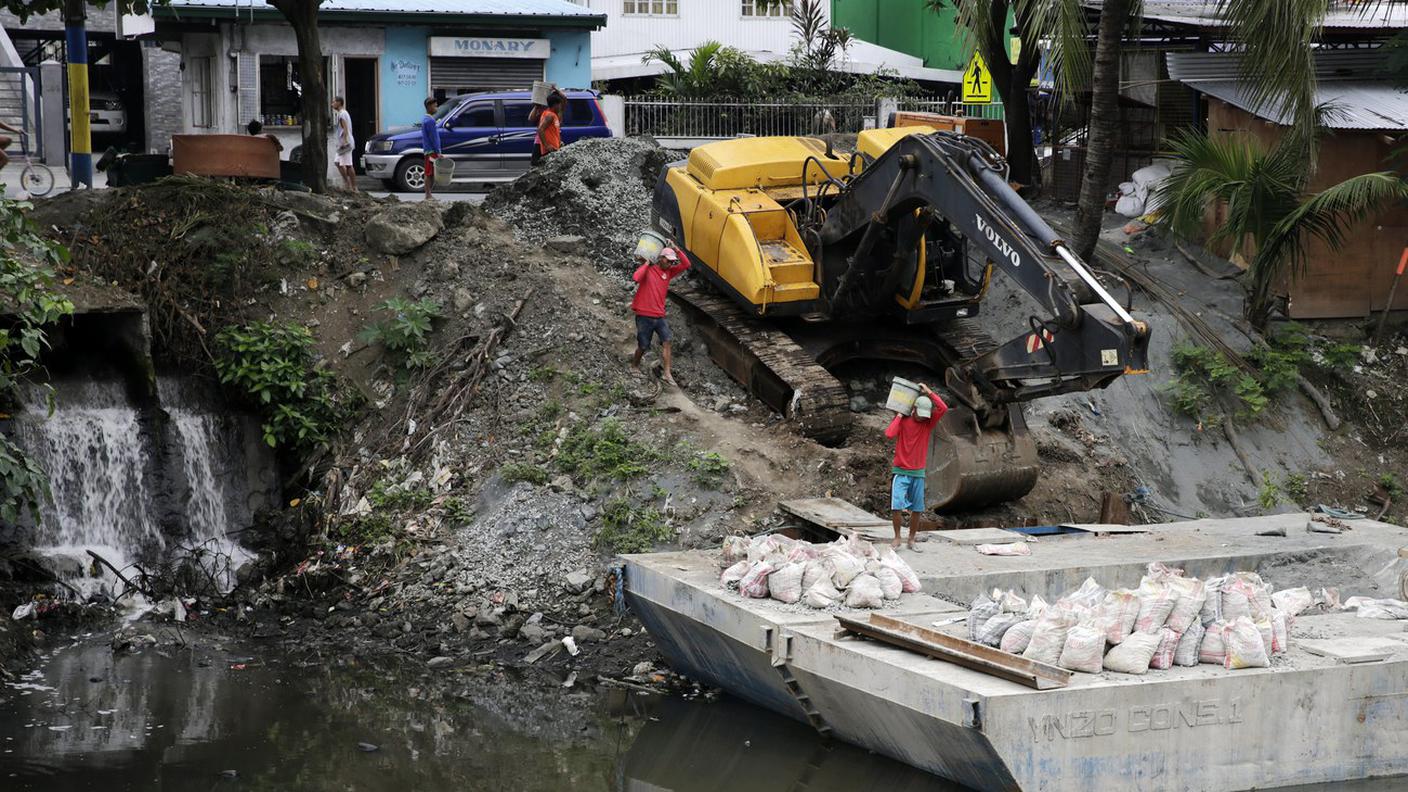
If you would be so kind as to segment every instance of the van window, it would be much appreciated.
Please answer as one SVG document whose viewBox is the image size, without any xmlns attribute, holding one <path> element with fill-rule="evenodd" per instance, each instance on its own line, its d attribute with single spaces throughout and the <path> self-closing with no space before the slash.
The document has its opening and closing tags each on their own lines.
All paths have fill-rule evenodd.
<svg viewBox="0 0 1408 792">
<path fill-rule="evenodd" d="M 503 102 L 504 114 L 504 128 L 535 128 L 536 124 L 528 119 L 533 105 L 530 101 L 511 101 L 507 100 Z"/>
<path fill-rule="evenodd" d="M 587 98 L 569 99 L 564 125 L 573 127 L 586 126 L 592 126 L 597 123 L 592 105 L 592 100 Z"/>
<path fill-rule="evenodd" d="M 482 103 L 468 107 L 452 121 L 452 126 L 456 128 L 472 128 L 495 127 L 494 108 L 491 103 Z"/>
</svg>

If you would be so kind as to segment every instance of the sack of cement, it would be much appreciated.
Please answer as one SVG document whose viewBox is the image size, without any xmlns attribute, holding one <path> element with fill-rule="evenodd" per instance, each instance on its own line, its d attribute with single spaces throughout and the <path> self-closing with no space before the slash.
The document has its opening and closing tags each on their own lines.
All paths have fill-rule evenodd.
<svg viewBox="0 0 1408 792">
<path fill-rule="evenodd" d="M 749 561 L 743 559 L 726 568 L 721 575 L 720 582 L 723 587 L 727 588 L 731 585 L 737 585 L 746 575 L 752 565 Z"/>
<path fill-rule="evenodd" d="M 751 566 L 739 583 L 739 591 L 743 596 L 755 598 L 766 598 L 769 592 L 768 579 L 774 568 L 771 564 L 765 561 L 761 561 Z"/>
<path fill-rule="evenodd" d="M 1173 661 L 1175 665 L 1186 667 L 1196 666 L 1199 662 L 1199 649 L 1206 631 L 1202 624 L 1199 620 L 1194 620 L 1187 631 L 1181 636 L 1174 653 Z"/>
<path fill-rule="evenodd" d="M 1151 660 L 1162 640 L 1162 627 L 1159 633 L 1138 631 L 1128 636 L 1124 642 L 1110 650 L 1105 656 L 1104 665 L 1106 670 L 1135 675 L 1141 675 L 1147 672 Z"/>
<path fill-rule="evenodd" d="M 854 556 L 847 552 L 838 548 L 830 548 L 828 553 L 824 559 L 824 563 L 831 571 L 833 585 L 839 589 L 846 589 L 855 577 L 862 573 L 864 569 L 864 564 Z"/>
<path fill-rule="evenodd" d="M 976 640 L 982 644 L 996 648 L 1000 646 L 1003 638 L 1008 631 L 1023 620 L 1020 615 L 1008 613 L 999 613 L 986 621 L 979 630 Z"/>
<path fill-rule="evenodd" d="M 1113 590 L 1107 592 L 1098 612 L 1107 624 L 1107 641 L 1112 644 L 1120 644 L 1134 629 L 1140 607 L 1140 601 L 1135 592 L 1124 590 Z"/>
<path fill-rule="evenodd" d="M 1140 608 L 1135 627 L 1136 631 L 1156 635 L 1165 624 L 1177 600 L 1177 594 L 1166 580 L 1159 580 L 1146 576 L 1142 581 L 1137 593 L 1140 600 Z"/>
<path fill-rule="evenodd" d="M 1002 651 L 1014 654 L 1022 654 L 1030 643 L 1037 623 L 1037 619 L 1026 619 L 1015 624 L 1003 634 L 999 646 Z"/>
<path fill-rule="evenodd" d="M 1224 669 L 1236 669 L 1269 666 L 1267 647 L 1255 623 L 1248 618 L 1242 616 L 1226 625 L 1223 638 L 1226 649 Z"/>
<path fill-rule="evenodd" d="M 802 588 L 804 592 L 810 589 L 819 581 L 824 578 L 829 582 L 831 575 L 830 569 L 819 559 L 814 559 L 807 562 L 804 567 L 804 572 L 802 580 Z"/>
<path fill-rule="evenodd" d="M 731 564 L 746 558 L 751 542 L 750 537 L 739 535 L 729 535 L 724 537 L 722 547 L 724 564 Z"/>
<path fill-rule="evenodd" d="M 1052 606 L 1038 621 L 1029 644 L 1023 652 L 1023 657 L 1056 666 L 1059 661 L 1069 632 L 1075 620 L 1068 612 Z"/>
<path fill-rule="evenodd" d="M 909 564 L 900 557 L 890 545 L 882 545 L 877 552 L 881 564 L 891 568 L 899 575 L 904 593 L 915 593 L 921 591 L 922 586 L 918 576 Z"/>
<path fill-rule="evenodd" d="M 1281 590 L 1272 594 L 1272 599 L 1275 609 L 1291 616 L 1297 616 L 1314 604 L 1314 597 L 1306 587 L 1300 587 Z"/>
<path fill-rule="evenodd" d="M 1343 608 L 1347 610 L 1357 610 L 1357 615 L 1362 618 L 1387 619 L 1393 620 L 1400 619 L 1408 619 L 1408 602 L 1401 600 L 1388 598 L 1376 599 L 1360 596 L 1355 596 L 1345 600 Z"/>
<path fill-rule="evenodd" d="M 1226 581 L 1226 577 L 1217 577 L 1205 580 L 1205 591 L 1206 597 L 1200 613 L 1200 620 L 1205 628 L 1210 624 L 1222 619 L 1222 589 Z"/>
<path fill-rule="evenodd" d="M 1031 556 L 1031 550 L 1026 542 L 1014 542 L 999 544 L 981 544 L 976 546 L 976 550 L 981 554 L 993 556 Z"/>
<path fill-rule="evenodd" d="M 1104 651 L 1106 643 L 1106 628 L 1104 624 L 1093 622 L 1073 626 L 1069 631 L 1057 664 L 1069 670 L 1087 673 L 1098 673 L 1103 669 Z"/>
<path fill-rule="evenodd" d="M 803 563 L 792 562 L 782 566 L 770 574 L 768 578 L 768 591 L 771 598 L 784 603 L 791 604 L 800 601 L 803 592 L 802 583 L 805 567 Z"/>
<path fill-rule="evenodd" d="M 1172 667 L 1174 663 L 1176 651 L 1181 638 L 1181 634 L 1166 626 L 1160 631 L 1160 641 L 1150 660 L 1149 669 L 1166 670 Z"/>
<path fill-rule="evenodd" d="M 868 608 L 877 609 L 883 607 L 883 592 L 879 582 L 875 576 L 863 573 L 855 577 L 848 588 L 845 601 L 846 606 L 852 608 Z"/>
<path fill-rule="evenodd" d="M 1290 621 L 1290 616 L 1284 612 L 1278 611 L 1272 615 L 1271 623 L 1273 630 L 1273 640 L 1270 651 L 1274 654 L 1282 654 L 1288 649 L 1288 633 Z"/>
<path fill-rule="evenodd" d="M 828 608 L 836 604 L 841 598 L 841 593 L 833 586 L 829 577 L 822 577 L 806 589 L 802 602 L 809 607 L 819 609 Z"/>
<path fill-rule="evenodd" d="M 979 636 L 986 622 L 996 616 L 1000 611 L 1000 605 L 986 594 L 980 594 L 970 605 L 970 609 L 967 620 L 968 638 L 972 641 L 979 641 Z"/>
<path fill-rule="evenodd" d="M 1226 650 L 1224 636 L 1226 625 L 1226 621 L 1218 620 L 1206 626 L 1205 632 L 1199 648 L 1198 659 L 1200 663 L 1220 665 L 1225 664 Z"/>
<path fill-rule="evenodd" d="M 1206 599 L 1206 587 L 1203 581 L 1193 578 L 1173 578 L 1168 581 L 1170 587 L 1178 596 L 1165 625 L 1180 635 L 1188 629 L 1192 622 L 1198 621 L 1202 606 Z"/>
<path fill-rule="evenodd" d="M 883 595 L 886 600 L 894 600 L 899 598 L 903 592 L 903 583 L 899 575 L 894 569 L 879 562 L 871 562 L 867 570 L 875 576 L 881 585 Z"/>
<path fill-rule="evenodd" d="M 1087 577 L 1079 588 L 1064 595 L 1058 601 L 1074 608 L 1082 610 L 1093 610 L 1103 603 L 1107 594 L 1107 590 L 1091 577 Z"/>
</svg>

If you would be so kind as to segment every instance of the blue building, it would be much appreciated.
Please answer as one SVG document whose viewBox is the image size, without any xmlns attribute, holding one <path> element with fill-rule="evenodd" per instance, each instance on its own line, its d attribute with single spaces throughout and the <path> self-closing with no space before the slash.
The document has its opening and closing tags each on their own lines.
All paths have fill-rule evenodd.
<svg viewBox="0 0 1408 792">
<path fill-rule="evenodd" d="M 320 9 L 319 22 L 330 96 L 345 96 L 358 141 L 390 128 L 418 122 L 426 96 L 450 96 L 478 90 L 525 88 L 543 78 L 564 88 L 588 88 L 591 82 L 591 32 L 605 25 L 606 16 L 568 0 L 327 0 Z M 181 130 L 187 133 L 239 133 L 252 118 L 283 140 L 287 152 L 302 138 L 298 56 L 294 33 L 277 11 L 260 0 L 174 0 L 155 7 L 156 40 L 181 57 Z"/>
</svg>

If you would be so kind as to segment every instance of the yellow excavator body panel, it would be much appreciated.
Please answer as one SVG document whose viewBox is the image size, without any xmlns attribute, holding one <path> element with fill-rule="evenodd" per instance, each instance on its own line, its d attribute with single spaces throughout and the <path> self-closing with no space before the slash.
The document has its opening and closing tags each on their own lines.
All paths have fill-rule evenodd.
<svg viewBox="0 0 1408 792">
<path fill-rule="evenodd" d="M 900 127 L 864 130 L 857 135 L 856 151 L 868 158 L 873 160 L 884 153 L 902 138 L 915 134 L 929 134 L 936 131 L 933 127 L 925 126 L 907 126 Z"/>
<path fill-rule="evenodd" d="M 798 197 L 797 189 L 804 187 L 815 191 L 827 179 L 823 167 L 837 179 L 849 173 L 849 158 L 839 155 L 828 157 L 822 140 L 802 137 L 761 137 L 718 141 L 693 148 L 684 167 L 670 168 L 665 179 L 676 200 L 682 228 L 677 231 L 687 249 L 725 285 L 760 315 L 781 304 L 814 302 L 822 294 L 816 266 L 798 232 L 792 215 L 778 201 Z M 858 150 L 876 157 L 904 136 L 933 130 L 917 126 L 898 129 L 869 130 L 860 134 Z M 901 305 L 912 308 L 923 285 L 921 279 L 900 298 Z"/>
</svg>

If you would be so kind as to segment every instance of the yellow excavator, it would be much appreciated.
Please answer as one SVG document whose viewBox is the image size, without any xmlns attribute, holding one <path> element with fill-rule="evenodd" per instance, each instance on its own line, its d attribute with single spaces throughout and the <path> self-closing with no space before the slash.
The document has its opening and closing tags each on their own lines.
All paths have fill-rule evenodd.
<svg viewBox="0 0 1408 792">
<path fill-rule="evenodd" d="M 853 154 L 839 154 L 825 141 L 803 137 L 742 138 L 709 143 L 661 169 L 654 195 L 652 219 L 657 230 L 681 243 L 712 290 L 684 283 L 671 295 L 689 311 L 714 360 L 744 386 L 821 443 L 843 442 L 852 423 L 847 390 L 831 371 L 852 360 L 881 360 L 918 364 L 941 376 L 950 410 L 934 435 L 926 485 L 933 508 L 960 510 L 1023 497 L 1041 474 L 1037 453 L 1022 413 L 1021 403 L 1044 396 L 1105 387 L 1121 375 L 1146 370 L 1149 332 L 1008 184 L 1006 161 L 981 139 L 920 126 L 862 131 Z M 1015 317 L 1022 333 L 999 345 L 974 324 L 994 270 L 1005 273 L 1043 305 L 1041 315 Z"/>
</svg>

